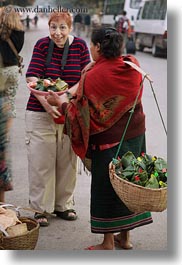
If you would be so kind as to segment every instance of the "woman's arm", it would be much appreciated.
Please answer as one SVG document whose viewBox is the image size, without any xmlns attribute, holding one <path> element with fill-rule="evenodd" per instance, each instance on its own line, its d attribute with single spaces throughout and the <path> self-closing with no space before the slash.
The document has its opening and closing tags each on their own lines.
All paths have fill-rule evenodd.
<svg viewBox="0 0 182 265">
<path fill-rule="evenodd" d="M 66 91 L 70 92 L 72 95 L 76 94 L 77 89 L 79 85 L 79 82 L 77 83 Z"/>
<path fill-rule="evenodd" d="M 61 108 L 62 104 L 64 103 L 68 103 L 69 101 L 68 94 L 64 93 L 63 95 L 59 96 L 54 92 L 53 91 L 49 91 L 49 95 L 46 98 L 47 102 L 52 105 Z M 70 97 L 75 95 L 79 85 L 79 82 L 73 86 L 69 89 L 66 91 L 70 93 Z M 86 65 L 84 69 L 82 70 L 82 74 L 83 74 L 91 69 L 92 69 L 95 64 L 95 62 L 93 61 Z"/>
<path fill-rule="evenodd" d="M 66 93 L 64 93 L 64 94 L 60 96 L 58 95 L 54 92 L 50 90 L 49 93 L 48 97 L 47 95 L 45 99 L 50 105 L 56 106 L 61 109 L 63 103 L 69 103 L 69 99 Z"/>
<path fill-rule="evenodd" d="M 38 80 L 38 78 L 33 76 L 31 77 L 27 77 L 26 80 L 27 83 L 32 82 L 37 82 Z"/>
<path fill-rule="evenodd" d="M 27 79 L 28 77 L 32 77 L 43 78 L 45 73 L 44 72 L 46 56 L 45 51 L 45 47 L 47 43 L 47 41 L 45 38 L 45 43 L 42 44 L 42 39 L 38 40 L 34 47 L 31 59 L 27 69 L 26 75 Z M 37 66 L 38 63 L 38 68 Z"/>
<path fill-rule="evenodd" d="M 57 105 L 53 105 L 49 104 L 50 103 L 46 100 L 45 96 L 43 96 L 35 94 L 35 96 L 39 101 L 44 108 L 48 114 L 50 114 L 53 118 L 57 118 L 61 116 L 61 114 L 55 106 Z"/>
<path fill-rule="evenodd" d="M 46 97 L 47 102 L 51 105 L 56 106 L 60 108 L 61 108 L 62 104 L 65 103 L 69 103 L 69 100 L 68 95 L 69 94 L 65 93 L 60 96 L 55 93 L 56 92 L 50 91 L 49 90 L 49 95 L 47 96 Z M 79 83 L 76 84 L 66 91 L 70 94 L 70 97 L 75 95 L 78 87 L 79 85 Z"/>
</svg>

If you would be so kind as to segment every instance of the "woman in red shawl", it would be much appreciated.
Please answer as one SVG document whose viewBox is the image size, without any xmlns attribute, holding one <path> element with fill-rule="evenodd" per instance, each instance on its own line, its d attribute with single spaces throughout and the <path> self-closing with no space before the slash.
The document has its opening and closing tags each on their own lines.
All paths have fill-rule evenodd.
<svg viewBox="0 0 182 265">
<path fill-rule="evenodd" d="M 123 40 L 122 35 L 112 28 L 98 28 L 92 32 L 90 49 L 92 57 L 95 62 L 94 66 L 83 74 L 78 88 L 75 96 L 71 100 L 74 91 L 70 90 L 72 94 L 66 93 L 60 97 L 53 92 L 50 92 L 50 96 L 46 99 L 51 103 L 57 105 L 66 116 L 65 132 L 70 136 L 75 153 L 83 159 L 89 144 L 91 147 L 92 166 L 91 171 L 92 176 L 91 189 L 91 232 L 95 233 L 104 234 L 104 238 L 101 244 L 85 248 L 88 250 L 110 250 L 114 249 L 114 243 L 125 249 L 131 249 L 132 245 L 129 240 L 129 230 L 152 223 L 152 218 L 150 212 L 146 212 L 137 214 L 130 212 L 123 202 L 119 199 L 110 183 L 108 165 L 116 153 L 132 107 L 140 87 L 142 77 L 140 73 L 124 62 L 131 61 L 138 65 L 137 60 L 132 56 L 121 56 L 121 52 L 123 45 Z M 141 92 L 133 115 L 126 133 L 119 155 L 120 157 L 128 151 L 132 151 L 137 158 L 142 152 L 146 152 L 145 141 L 145 115 L 143 111 L 141 99 L 143 93 Z M 118 234 L 114 236 L 115 232 L 119 232 Z M 83 89 L 84 99 L 82 96 Z"/>
</svg>

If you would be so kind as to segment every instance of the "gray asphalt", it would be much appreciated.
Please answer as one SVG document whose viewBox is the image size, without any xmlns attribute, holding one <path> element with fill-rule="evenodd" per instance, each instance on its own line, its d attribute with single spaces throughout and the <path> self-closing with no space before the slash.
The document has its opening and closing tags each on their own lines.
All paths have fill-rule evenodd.
<svg viewBox="0 0 182 265">
<path fill-rule="evenodd" d="M 48 34 L 47 19 L 40 19 L 37 28 L 31 25 L 30 30 L 26 32 L 25 44 L 21 53 L 24 58 L 25 67 L 23 71 L 23 76 L 20 77 L 20 84 L 16 100 L 17 112 L 17 116 L 14 121 L 11 133 L 11 145 L 12 165 L 14 184 L 14 190 L 6 193 L 6 202 L 24 207 L 28 207 L 28 178 L 27 161 L 25 141 L 25 111 L 26 103 L 28 98 L 29 92 L 26 86 L 25 75 L 26 70 L 31 57 L 33 46 L 38 39 Z M 75 192 L 75 208 L 78 214 L 78 219 L 75 221 L 65 221 L 52 216 L 49 227 L 41 228 L 36 250 L 82 250 L 87 246 L 100 243 L 102 236 L 100 235 L 91 234 L 90 229 L 89 213 L 90 187 L 90 176 L 85 173 L 83 169 L 78 173 L 77 180 L 77 184 Z M 140 250 L 163 251 L 167 250 L 167 210 L 161 213 L 152 213 L 154 223 L 131 231 L 131 240 L 135 250 Z M 21 211 L 21 215 L 32 216 L 30 212 Z"/>
</svg>

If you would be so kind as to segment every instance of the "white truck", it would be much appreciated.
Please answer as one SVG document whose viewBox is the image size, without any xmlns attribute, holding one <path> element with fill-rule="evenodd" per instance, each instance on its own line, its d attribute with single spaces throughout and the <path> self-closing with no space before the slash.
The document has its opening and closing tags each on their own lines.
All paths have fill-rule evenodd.
<svg viewBox="0 0 182 265">
<path fill-rule="evenodd" d="M 135 38 L 136 46 L 137 50 L 142 51 L 143 51 L 145 47 L 152 48 L 152 55 L 156 57 L 162 54 L 166 55 L 167 57 L 167 0 L 144 0 L 142 2 L 138 12 L 137 17 L 135 23 Z"/>
</svg>

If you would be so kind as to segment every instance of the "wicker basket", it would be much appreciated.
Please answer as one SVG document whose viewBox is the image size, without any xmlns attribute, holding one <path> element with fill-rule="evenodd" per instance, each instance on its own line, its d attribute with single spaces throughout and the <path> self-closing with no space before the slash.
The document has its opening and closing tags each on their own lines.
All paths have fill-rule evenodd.
<svg viewBox="0 0 182 265">
<path fill-rule="evenodd" d="M 35 249 L 36 244 L 38 239 L 39 231 L 39 224 L 33 219 L 25 217 L 19 217 L 19 219 L 22 223 L 26 223 L 27 225 L 28 231 L 27 233 L 20 236 L 7 237 L 2 234 L 0 234 L 0 249 L 9 250 L 31 250 Z"/>
<path fill-rule="evenodd" d="M 135 184 L 125 180 L 117 176 L 115 172 L 115 167 L 112 162 L 109 165 L 109 174 L 111 183 L 116 193 L 122 201 L 123 201 L 130 211 L 135 212 L 143 212 L 147 211 L 156 212 L 160 212 L 164 211 L 167 207 L 167 188 L 162 188 L 156 189 L 146 188 Z"/>
</svg>

